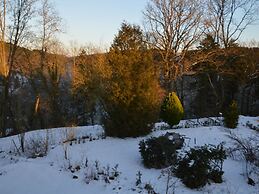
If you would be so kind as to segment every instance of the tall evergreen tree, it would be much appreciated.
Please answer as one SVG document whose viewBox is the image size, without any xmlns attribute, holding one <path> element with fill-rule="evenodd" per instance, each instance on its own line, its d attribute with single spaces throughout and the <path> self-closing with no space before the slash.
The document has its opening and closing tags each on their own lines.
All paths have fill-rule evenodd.
<svg viewBox="0 0 259 194">
<path fill-rule="evenodd" d="M 105 112 L 104 119 L 105 130 L 107 135 L 112 136 L 124 137 L 131 136 L 138 136 L 147 134 L 151 131 L 152 125 L 156 120 L 158 115 L 162 91 L 160 88 L 157 74 L 154 65 L 151 51 L 147 48 L 142 31 L 138 26 L 123 23 L 119 32 L 115 38 L 108 54 L 108 64 L 111 69 L 112 73 L 105 87 L 104 96 L 103 96 Z"/>
</svg>

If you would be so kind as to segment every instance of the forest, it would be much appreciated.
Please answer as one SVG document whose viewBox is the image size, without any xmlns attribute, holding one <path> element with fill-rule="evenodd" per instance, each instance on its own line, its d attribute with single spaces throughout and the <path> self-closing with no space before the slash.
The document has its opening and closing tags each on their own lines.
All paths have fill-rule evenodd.
<svg viewBox="0 0 259 194">
<path fill-rule="evenodd" d="M 12 134 L 38 129 L 54 127 L 72 126 L 102 123 L 108 118 L 118 120 L 117 116 L 123 116 L 122 120 L 131 117 L 141 118 L 148 112 L 153 114 L 150 121 L 155 122 L 158 115 L 159 103 L 168 92 L 176 92 L 185 109 L 185 118 L 195 118 L 217 116 L 234 100 L 238 102 L 238 107 L 241 114 L 254 116 L 258 115 L 258 74 L 259 54 L 258 41 L 253 40 L 248 43 L 239 43 L 239 38 L 248 25 L 252 25 L 258 18 L 254 1 L 214 1 L 207 4 L 210 9 L 206 9 L 196 1 L 173 2 L 169 1 L 151 1 L 143 12 L 145 22 L 143 27 L 123 22 L 119 31 L 110 47 L 106 51 L 95 45 L 80 46 L 72 42 L 70 48 L 65 50 L 58 38 L 58 34 L 62 32 L 62 20 L 57 13 L 53 4 L 47 0 L 42 1 L 30 0 L 13 0 L 9 4 L 2 0 L 1 19 L 1 66 L 0 89 L 1 93 L 0 126 L 2 136 L 7 135 L 6 130 L 11 129 Z M 108 111 L 115 108 L 115 104 L 119 106 L 113 114 Z M 142 112 L 137 112 L 138 107 L 146 110 Z M 144 104 L 148 98 L 150 104 Z M 8 6 L 12 7 L 11 11 Z"/>
</svg>

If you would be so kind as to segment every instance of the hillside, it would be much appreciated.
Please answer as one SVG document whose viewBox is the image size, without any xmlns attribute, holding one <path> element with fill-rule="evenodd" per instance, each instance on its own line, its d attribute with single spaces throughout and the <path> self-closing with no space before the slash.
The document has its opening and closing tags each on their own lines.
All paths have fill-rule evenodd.
<svg viewBox="0 0 259 194">
<path fill-rule="evenodd" d="M 192 147 L 208 144 L 216 145 L 223 142 L 226 149 L 233 147 L 233 142 L 227 137 L 229 130 L 220 126 L 198 126 L 198 120 L 192 120 L 196 127 L 188 125 L 191 121 L 181 121 L 177 129 L 161 130 L 167 126 L 163 123 L 157 123 L 153 133 L 147 137 L 122 139 L 103 137 L 103 130 L 101 126 L 92 126 L 43 130 L 25 133 L 26 145 L 30 147 L 29 152 L 19 155 L 15 146 L 19 147 L 18 136 L 14 136 L 0 139 L 0 191 L 4 194 L 47 194 L 69 194 L 73 193 L 80 194 L 105 194 L 120 193 L 124 194 L 129 193 L 148 193 L 144 187 L 148 184 L 152 186 L 157 193 L 165 193 L 167 177 L 161 175 L 161 170 L 152 169 L 148 169 L 143 166 L 141 156 L 138 150 L 138 144 L 142 139 L 146 139 L 151 136 L 158 136 L 167 132 L 176 132 L 185 136 L 185 144 L 181 152 Z M 205 193 L 254 194 L 258 193 L 259 187 L 258 179 L 254 178 L 256 185 L 254 186 L 248 185 L 244 174 L 245 170 L 245 162 L 242 160 L 235 160 L 229 156 L 224 162 L 223 168 L 224 172 L 222 184 L 211 183 L 198 190 L 192 190 L 185 187 L 178 178 L 172 177 L 170 181 L 174 185 L 171 189 L 169 193 L 188 193 Z M 252 136 L 258 138 L 258 132 L 252 130 L 247 127 L 248 122 L 258 128 L 258 117 L 247 117 L 241 116 L 239 122 L 238 128 L 230 131 L 240 137 L 247 138 Z M 42 148 L 39 142 L 43 143 L 47 133 L 48 134 L 49 150 L 46 157 L 27 158 L 33 155 L 32 150 Z M 116 172 L 119 175 L 112 179 L 105 179 L 105 175 L 99 175 L 98 178 L 93 178 L 97 168 L 112 174 Z M 142 175 L 141 179 L 142 183 L 136 187 L 136 175 L 140 171 Z M 73 138 L 75 139 L 71 141 L 64 141 Z M 200 122 L 205 121 L 201 119 Z"/>
</svg>

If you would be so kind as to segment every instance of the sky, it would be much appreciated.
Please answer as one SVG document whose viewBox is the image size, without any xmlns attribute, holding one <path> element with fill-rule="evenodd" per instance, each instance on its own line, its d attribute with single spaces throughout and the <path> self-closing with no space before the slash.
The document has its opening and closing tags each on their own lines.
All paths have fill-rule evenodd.
<svg viewBox="0 0 259 194">
<path fill-rule="evenodd" d="M 75 41 L 81 44 L 93 43 L 99 45 L 106 47 L 110 45 L 118 31 L 122 22 L 125 21 L 136 24 L 142 25 L 143 17 L 142 11 L 144 10 L 148 0 L 53 0 L 57 10 L 59 14 L 63 20 L 64 26 L 64 33 L 60 37 L 61 41 L 68 45 L 69 45 L 71 41 Z M 245 32 L 241 38 L 241 41 L 248 41 L 254 39 L 259 41 L 259 24 L 248 28 Z"/>
<path fill-rule="evenodd" d="M 141 25 L 143 19 L 142 12 L 146 6 L 147 0 L 54 0 L 58 12 L 63 19 L 64 24 L 65 28 L 65 33 L 61 37 L 62 40 L 66 42 L 75 41 L 79 42 L 80 44 L 89 43 L 108 45 L 113 41 L 114 37 L 118 31 L 122 22 L 125 21 L 132 23 Z"/>
</svg>

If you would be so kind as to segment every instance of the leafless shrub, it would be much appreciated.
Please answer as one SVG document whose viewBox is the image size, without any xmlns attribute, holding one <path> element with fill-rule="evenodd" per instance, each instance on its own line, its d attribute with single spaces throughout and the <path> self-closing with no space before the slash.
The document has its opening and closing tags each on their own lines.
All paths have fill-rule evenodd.
<svg viewBox="0 0 259 194">
<path fill-rule="evenodd" d="M 76 140 L 75 136 L 75 132 L 73 128 L 70 128 L 66 129 L 63 133 L 63 143 L 65 143 Z"/>
<path fill-rule="evenodd" d="M 62 143 L 64 154 L 64 156 L 65 160 L 69 160 L 68 151 L 68 143 L 69 141 L 71 146 L 73 144 L 71 143 L 75 140 L 76 142 L 75 133 L 75 132 L 73 128 L 69 128 L 64 131 L 63 132 L 63 136 L 62 140 L 63 144 Z"/>
<path fill-rule="evenodd" d="M 87 165 L 85 168 L 85 181 L 88 185 L 91 181 L 97 181 L 102 180 L 106 183 L 110 183 L 118 178 L 121 173 L 121 172 L 118 171 L 118 166 L 120 165 L 116 164 L 114 167 L 110 167 L 110 165 L 105 166 L 107 167 L 101 166 L 99 161 L 95 161 L 94 164 Z"/>
<path fill-rule="evenodd" d="M 26 141 L 26 145 L 25 154 L 28 158 L 32 158 L 43 157 L 47 155 L 48 150 L 45 148 L 47 147 L 45 138 L 41 137 L 33 137 L 35 138 L 30 138 L 30 139 Z"/>
<path fill-rule="evenodd" d="M 176 186 L 176 185 L 178 181 L 177 179 L 174 179 L 172 167 L 168 167 L 170 168 L 163 169 L 161 172 L 161 176 L 159 178 L 165 177 L 166 179 L 166 194 L 172 193 L 170 194 L 175 194 Z"/>
<path fill-rule="evenodd" d="M 246 162 L 245 167 L 245 175 L 248 179 L 248 183 L 254 185 L 255 183 L 252 178 L 253 176 L 255 180 L 259 180 L 259 134 L 254 134 L 256 135 L 246 138 L 239 137 L 235 134 L 231 133 L 227 136 L 233 141 L 234 145 L 233 147 L 229 149 L 229 154 L 232 158 L 236 159 L 243 160 Z"/>
</svg>

